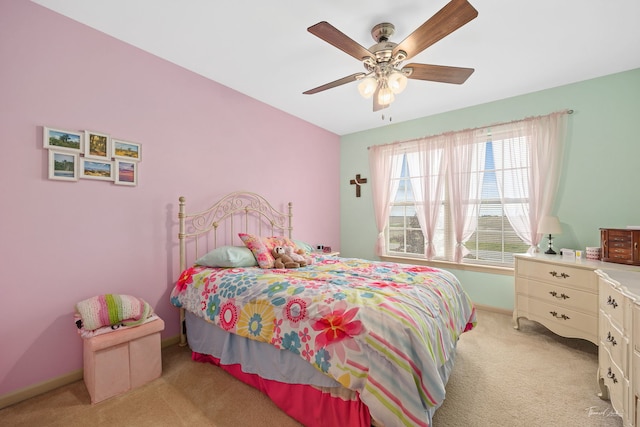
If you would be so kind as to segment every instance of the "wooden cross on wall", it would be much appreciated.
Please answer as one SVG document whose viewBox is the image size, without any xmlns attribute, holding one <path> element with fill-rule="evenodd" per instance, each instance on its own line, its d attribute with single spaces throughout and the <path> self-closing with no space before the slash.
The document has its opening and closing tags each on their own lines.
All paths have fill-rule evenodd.
<svg viewBox="0 0 640 427">
<path fill-rule="evenodd" d="M 360 191 L 361 184 L 363 184 L 367 183 L 367 179 L 365 178 L 361 178 L 361 174 L 356 174 L 355 179 L 351 179 L 350 182 L 351 185 L 356 185 L 356 197 L 361 197 L 361 189 Z"/>
</svg>

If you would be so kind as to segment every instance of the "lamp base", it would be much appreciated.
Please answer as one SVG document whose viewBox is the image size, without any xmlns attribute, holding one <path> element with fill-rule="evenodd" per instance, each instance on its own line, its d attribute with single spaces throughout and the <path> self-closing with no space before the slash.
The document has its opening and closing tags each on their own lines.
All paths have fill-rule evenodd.
<svg viewBox="0 0 640 427">
<path fill-rule="evenodd" d="M 544 254 L 552 255 L 556 255 L 556 253 L 553 249 L 552 240 L 552 236 L 550 233 L 548 236 L 548 250 L 544 252 L 546 253 Z"/>
</svg>

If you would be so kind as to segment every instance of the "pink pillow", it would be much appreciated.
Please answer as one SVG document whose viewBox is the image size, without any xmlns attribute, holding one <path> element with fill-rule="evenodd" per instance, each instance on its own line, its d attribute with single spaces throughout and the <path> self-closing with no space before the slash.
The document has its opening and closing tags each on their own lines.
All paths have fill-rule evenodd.
<svg viewBox="0 0 640 427">
<path fill-rule="evenodd" d="M 273 268 L 275 264 L 275 260 L 272 254 L 272 249 L 277 246 L 289 246 L 295 249 L 296 247 L 294 243 L 288 238 L 284 236 L 261 237 L 250 234 L 240 233 L 238 235 L 247 248 L 251 250 L 261 268 Z"/>
</svg>

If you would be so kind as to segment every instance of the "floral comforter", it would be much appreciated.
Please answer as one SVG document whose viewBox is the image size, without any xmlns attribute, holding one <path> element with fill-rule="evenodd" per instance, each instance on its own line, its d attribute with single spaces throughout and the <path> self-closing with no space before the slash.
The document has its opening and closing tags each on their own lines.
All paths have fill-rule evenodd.
<svg viewBox="0 0 640 427">
<path fill-rule="evenodd" d="M 314 265 L 298 269 L 212 268 L 195 266 L 184 271 L 170 295 L 172 304 L 184 308 L 230 332 L 292 351 L 346 387 L 359 392 L 361 400 L 367 405 L 373 418 L 386 426 L 429 426 L 430 414 L 445 398 L 446 367 L 453 357 L 459 335 L 475 326 L 475 308 L 454 275 L 446 271 L 425 267 L 347 258 L 319 257 Z"/>
</svg>

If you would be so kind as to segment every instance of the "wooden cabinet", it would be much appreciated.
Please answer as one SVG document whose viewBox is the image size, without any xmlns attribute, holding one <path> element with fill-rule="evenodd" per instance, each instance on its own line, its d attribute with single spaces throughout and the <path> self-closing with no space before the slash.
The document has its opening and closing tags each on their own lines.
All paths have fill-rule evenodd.
<svg viewBox="0 0 640 427">
<path fill-rule="evenodd" d="M 585 339 L 597 345 L 599 341 L 598 324 L 598 281 L 594 271 L 601 266 L 601 262 L 582 261 L 563 261 L 561 257 L 539 254 L 534 256 L 524 255 L 515 255 L 515 305 L 513 315 L 515 328 L 519 330 L 519 319 L 523 317 L 540 323 L 560 336 Z"/>
<path fill-rule="evenodd" d="M 604 229 L 600 229 L 601 237 L 601 245 L 602 261 L 609 262 L 636 265 L 640 265 L 640 230 L 622 229 Z"/>
</svg>

